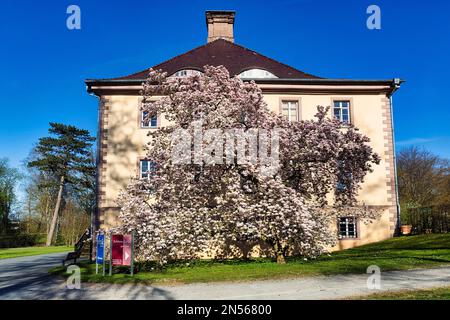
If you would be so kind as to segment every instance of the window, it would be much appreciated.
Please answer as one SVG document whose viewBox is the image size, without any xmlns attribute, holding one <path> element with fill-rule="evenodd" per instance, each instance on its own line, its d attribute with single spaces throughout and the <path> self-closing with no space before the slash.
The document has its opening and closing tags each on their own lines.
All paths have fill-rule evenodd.
<svg viewBox="0 0 450 320">
<path fill-rule="evenodd" d="M 197 75 L 199 75 L 203 73 L 197 70 L 191 69 L 183 69 L 176 72 L 171 76 L 174 77 L 179 77 L 177 78 L 183 77 L 187 77 Z"/>
<path fill-rule="evenodd" d="M 336 188 L 338 192 L 343 193 L 346 191 L 347 187 L 345 183 L 342 179 L 340 175 L 338 178 L 338 179 L 337 183 Z"/>
<path fill-rule="evenodd" d="M 140 179 L 149 179 L 156 174 L 156 163 L 148 160 L 141 160 L 140 163 L 140 173 L 139 175 Z"/>
<path fill-rule="evenodd" d="M 290 122 L 299 120 L 298 119 L 298 108 L 299 104 L 298 101 L 282 101 L 282 115 Z"/>
<path fill-rule="evenodd" d="M 338 192 L 343 193 L 348 190 L 351 186 L 352 178 L 352 174 L 346 170 L 345 163 L 344 161 L 340 160 L 339 159 L 338 164 L 337 183 L 336 188 Z"/>
<path fill-rule="evenodd" d="M 334 101 L 333 112 L 334 117 L 343 123 L 350 123 L 350 102 L 348 101 Z"/>
<path fill-rule="evenodd" d="M 357 229 L 356 218 L 354 217 L 342 217 L 338 219 L 338 233 L 339 239 L 357 238 Z"/>
<path fill-rule="evenodd" d="M 141 112 L 141 127 L 144 128 L 157 128 L 158 123 L 157 119 L 157 115 L 154 116 L 150 118 L 148 116 L 148 111 L 145 111 Z"/>
<path fill-rule="evenodd" d="M 240 184 L 242 191 L 246 194 L 251 194 L 256 192 L 257 191 L 256 186 L 257 188 L 255 179 L 250 176 L 240 175 Z"/>
<path fill-rule="evenodd" d="M 277 78 L 275 75 L 265 70 L 261 69 L 252 69 L 244 71 L 238 75 L 239 78 L 244 79 L 270 79 Z"/>
</svg>

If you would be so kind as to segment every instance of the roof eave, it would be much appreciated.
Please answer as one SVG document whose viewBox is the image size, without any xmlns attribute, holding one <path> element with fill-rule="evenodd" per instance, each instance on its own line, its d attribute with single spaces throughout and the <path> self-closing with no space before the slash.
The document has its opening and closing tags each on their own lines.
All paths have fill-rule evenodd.
<svg viewBox="0 0 450 320">
<path fill-rule="evenodd" d="M 303 83 L 301 84 L 309 83 L 320 84 L 347 85 L 349 84 L 354 85 L 358 84 L 369 85 L 376 85 L 389 84 L 396 83 L 401 84 L 405 82 L 405 80 L 396 78 L 392 79 L 343 79 L 321 78 L 277 78 L 257 79 L 253 79 L 250 78 L 241 80 L 248 81 L 254 81 L 257 83 L 277 84 L 280 83 Z M 129 84 L 140 84 L 146 81 L 146 79 L 86 79 L 85 82 L 88 85 L 94 85 Z"/>
<path fill-rule="evenodd" d="M 406 81 L 398 78 L 390 79 L 328 79 L 304 78 L 300 79 L 296 78 L 272 78 L 270 79 L 242 79 L 245 81 L 254 81 L 258 84 L 277 85 L 277 84 L 290 85 L 317 85 L 352 86 L 386 86 L 390 88 L 390 94 L 392 94 Z M 92 87 L 139 86 L 147 79 L 87 79 L 85 82 L 87 86 L 87 91 L 90 93 L 96 93 Z"/>
</svg>

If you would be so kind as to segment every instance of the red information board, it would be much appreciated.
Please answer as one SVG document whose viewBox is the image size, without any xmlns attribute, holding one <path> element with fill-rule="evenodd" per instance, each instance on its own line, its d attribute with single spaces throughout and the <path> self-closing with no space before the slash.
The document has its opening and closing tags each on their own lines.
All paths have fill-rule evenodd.
<svg viewBox="0 0 450 320">
<path fill-rule="evenodd" d="M 129 235 L 114 234 L 116 235 L 112 235 L 112 265 L 121 266 L 131 266 L 132 250 L 132 236 L 128 234 Z"/>
<path fill-rule="evenodd" d="M 113 234 L 112 237 L 112 265 L 123 265 L 123 235 L 117 234 Z"/>
</svg>

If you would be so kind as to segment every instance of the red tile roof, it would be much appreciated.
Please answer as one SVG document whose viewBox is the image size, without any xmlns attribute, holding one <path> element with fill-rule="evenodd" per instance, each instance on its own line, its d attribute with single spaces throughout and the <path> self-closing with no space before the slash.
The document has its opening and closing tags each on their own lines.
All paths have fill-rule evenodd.
<svg viewBox="0 0 450 320">
<path fill-rule="evenodd" d="M 152 67 L 154 70 L 161 70 L 171 75 L 182 69 L 190 69 L 203 70 L 204 65 L 211 65 L 215 66 L 222 65 L 226 67 L 232 76 L 239 74 L 244 71 L 255 68 L 265 70 L 270 72 L 279 78 L 290 79 L 320 79 L 320 77 L 308 74 L 267 57 L 244 47 L 222 39 L 219 39 L 189 51 Z M 148 74 L 148 69 L 129 75 L 112 79 L 109 80 L 142 80 L 146 78 Z"/>
</svg>

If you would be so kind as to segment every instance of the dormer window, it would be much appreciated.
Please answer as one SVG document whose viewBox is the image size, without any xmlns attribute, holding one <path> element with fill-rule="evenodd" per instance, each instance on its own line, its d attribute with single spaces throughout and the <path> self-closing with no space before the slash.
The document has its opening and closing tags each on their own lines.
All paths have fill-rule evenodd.
<svg viewBox="0 0 450 320">
<path fill-rule="evenodd" d="M 261 69 L 249 69 L 239 74 L 238 77 L 242 79 L 271 79 L 276 78 L 278 77 L 268 71 Z"/>
<path fill-rule="evenodd" d="M 174 73 L 171 77 L 180 77 L 178 78 L 184 77 L 188 77 L 197 75 L 201 75 L 203 73 L 197 70 L 191 69 L 183 69 Z"/>
</svg>

